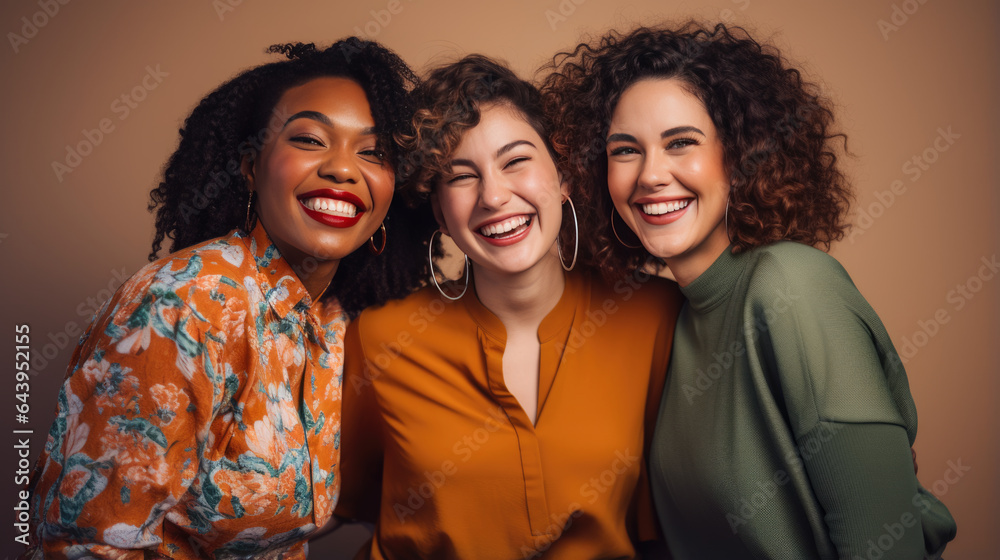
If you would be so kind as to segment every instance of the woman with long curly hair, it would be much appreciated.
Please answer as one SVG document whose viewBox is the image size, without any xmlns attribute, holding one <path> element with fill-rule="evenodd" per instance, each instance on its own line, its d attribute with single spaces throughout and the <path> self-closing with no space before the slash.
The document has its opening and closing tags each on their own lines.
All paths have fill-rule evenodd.
<svg viewBox="0 0 1000 560">
<path fill-rule="evenodd" d="M 603 223 L 590 238 L 603 271 L 612 279 L 628 273 L 652 256 L 668 266 L 688 300 L 680 315 L 650 458 L 650 473 L 659 520 L 674 558 L 936 558 L 956 531 L 946 507 L 918 484 L 910 451 L 916 435 L 916 412 L 902 364 L 883 325 L 837 261 L 821 250 L 842 237 L 852 190 L 837 160 L 847 138 L 835 132 L 830 102 L 772 47 L 758 43 L 742 29 L 691 23 L 675 29 L 641 28 L 625 33 L 613 32 L 555 58 L 544 88 L 557 119 L 555 141 L 575 179 L 592 192 Z"/>
<path fill-rule="evenodd" d="M 130 278 L 98 313 L 75 351 L 59 397 L 57 415 L 33 479 L 33 549 L 44 558 L 173 558 L 236 557 L 305 558 L 305 540 L 330 519 L 339 491 L 339 441 L 343 338 L 348 318 L 367 306 L 406 294 L 418 285 L 417 277 L 406 273 L 419 262 L 419 251 L 405 243 L 412 220 L 407 210 L 389 206 L 402 154 L 393 137 L 409 130 L 413 110 L 409 94 L 417 79 L 396 55 L 373 42 L 350 38 L 321 50 L 310 44 L 273 45 L 268 51 L 288 58 L 244 71 L 205 97 L 186 120 L 150 206 L 157 209 L 152 262 Z M 172 238 L 172 254 L 155 261 L 163 239 Z"/>
<path fill-rule="evenodd" d="M 377 522 L 369 553 L 372 558 L 497 559 L 526 558 L 634 558 L 639 542 L 657 538 L 643 460 L 665 373 L 679 294 L 668 282 L 642 273 L 614 285 L 606 284 L 584 264 L 591 256 L 577 249 L 591 230 L 588 193 L 577 191 L 558 169 L 549 140 L 550 125 L 538 91 L 502 65 L 483 56 L 472 55 L 434 70 L 415 92 L 414 132 L 403 139 L 411 151 L 413 175 L 403 192 L 429 198 L 440 231 L 430 232 L 424 269 L 433 284 L 402 300 L 364 311 L 348 329 L 345 371 L 343 493 L 338 513 Z M 433 255 L 441 253 L 439 233 L 449 236 L 465 256 L 463 279 L 439 287 Z"/>
</svg>

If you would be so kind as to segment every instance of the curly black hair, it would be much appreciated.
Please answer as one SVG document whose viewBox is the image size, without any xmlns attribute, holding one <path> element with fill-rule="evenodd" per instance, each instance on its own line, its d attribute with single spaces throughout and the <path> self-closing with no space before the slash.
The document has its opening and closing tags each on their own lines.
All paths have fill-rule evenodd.
<svg viewBox="0 0 1000 560">
<path fill-rule="evenodd" d="M 313 44 L 294 43 L 273 45 L 266 52 L 283 55 L 287 59 L 266 64 L 242 72 L 203 98 L 180 128 L 180 144 L 165 166 L 161 183 L 150 192 L 149 210 L 156 212 L 156 232 L 148 259 L 155 260 L 165 238 L 171 239 L 171 252 L 223 235 L 244 225 L 250 193 L 239 166 L 245 156 L 254 157 L 273 132 L 273 110 L 285 91 L 319 77 L 346 77 L 358 83 L 367 95 L 376 127 L 378 148 L 385 152 L 394 169 L 399 170 L 403 154 L 394 136 L 410 129 L 414 107 L 409 92 L 420 83 L 413 71 L 395 54 L 375 42 L 349 37 L 321 50 Z M 423 259 L 419 248 L 411 243 L 410 229 L 424 229 L 430 212 L 415 211 L 401 204 L 392 204 L 385 220 L 388 241 L 384 251 L 379 257 L 362 248 L 344 258 L 325 297 L 336 297 L 347 314 L 353 317 L 365 307 L 406 295 L 421 285 L 416 273 Z"/>
<path fill-rule="evenodd" d="M 643 247 L 630 249 L 617 242 L 611 229 L 612 203 L 607 186 L 606 138 L 610 121 L 621 94 L 636 81 L 649 78 L 680 79 L 705 106 L 723 144 L 725 164 L 732 183 L 727 227 L 736 252 L 784 239 L 827 247 L 845 234 L 846 216 L 852 198 L 851 185 L 839 166 L 837 153 L 846 152 L 846 135 L 834 132 L 832 105 L 816 85 L 804 81 L 799 71 L 786 61 L 774 47 L 758 43 L 745 29 L 718 24 L 712 27 L 692 21 L 673 29 L 640 27 L 625 33 L 613 31 L 593 42 L 579 44 L 573 51 L 560 53 L 545 68 L 543 92 L 557 126 L 552 142 L 565 160 L 564 166 L 582 186 L 595 192 L 596 212 L 604 222 L 589 239 L 605 277 L 615 278 L 651 261 Z"/>
</svg>

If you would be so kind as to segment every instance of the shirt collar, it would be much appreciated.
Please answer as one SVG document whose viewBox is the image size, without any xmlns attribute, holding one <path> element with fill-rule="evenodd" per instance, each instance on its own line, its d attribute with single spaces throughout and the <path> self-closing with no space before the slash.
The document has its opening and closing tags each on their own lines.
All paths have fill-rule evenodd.
<svg viewBox="0 0 1000 560">
<path fill-rule="evenodd" d="M 545 342 L 571 326 L 576 315 L 577 308 L 584 299 L 581 295 L 585 288 L 583 279 L 578 272 L 564 274 L 565 282 L 563 292 L 557 304 L 541 322 L 538 333 L 540 342 Z M 469 293 L 463 297 L 462 301 L 470 315 L 479 326 L 491 336 L 502 341 L 506 341 L 506 330 L 500 319 L 481 303 L 472 285 Z"/>
<path fill-rule="evenodd" d="M 679 288 L 692 308 L 699 313 L 708 312 L 727 299 L 742 275 L 748 261 L 743 258 L 746 252 L 739 254 L 732 254 L 732 245 L 723 251 L 712 265 L 696 279 L 686 286 Z"/>
<path fill-rule="evenodd" d="M 257 285 L 265 302 L 281 317 L 285 317 L 290 311 L 297 308 L 301 311 L 307 311 L 311 308 L 312 300 L 308 292 L 293 269 L 281 255 L 277 247 L 273 243 L 258 219 L 257 225 L 249 235 L 241 231 L 236 234 L 255 260 Z"/>
</svg>

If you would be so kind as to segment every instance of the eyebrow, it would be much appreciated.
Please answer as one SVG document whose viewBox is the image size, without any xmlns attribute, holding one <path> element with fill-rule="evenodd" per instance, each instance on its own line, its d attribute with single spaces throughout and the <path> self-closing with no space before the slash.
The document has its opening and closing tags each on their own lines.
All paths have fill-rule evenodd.
<svg viewBox="0 0 1000 560">
<path fill-rule="evenodd" d="M 520 145 L 528 145 L 534 148 L 538 149 L 534 144 L 527 140 L 516 140 L 505 145 L 498 149 L 495 157 L 498 158 L 516 147 Z"/>
<path fill-rule="evenodd" d="M 527 140 L 516 140 L 505 145 L 498 149 L 495 155 L 496 159 L 520 145 L 527 145 L 537 149 L 537 147 L 531 142 Z M 454 159 L 449 162 L 449 167 L 462 166 L 476 168 L 476 165 L 471 160 L 465 159 Z"/>
<path fill-rule="evenodd" d="M 287 119 L 284 125 L 285 126 L 295 120 L 305 118 L 317 121 L 329 127 L 334 127 L 334 125 L 325 114 L 315 111 L 307 111 L 298 112 Z M 375 135 L 376 131 L 375 127 L 369 127 L 361 130 L 361 135 Z"/>
<path fill-rule="evenodd" d="M 660 138 L 662 139 L 679 134 L 693 132 L 705 136 L 704 132 L 693 126 L 680 126 L 661 131 Z M 623 133 L 616 133 L 611 135 L 606 139 L 606 143 L 619 142 L 629 142 L 638 143 L 637 139 L 632 135 Z"/>
</svg>

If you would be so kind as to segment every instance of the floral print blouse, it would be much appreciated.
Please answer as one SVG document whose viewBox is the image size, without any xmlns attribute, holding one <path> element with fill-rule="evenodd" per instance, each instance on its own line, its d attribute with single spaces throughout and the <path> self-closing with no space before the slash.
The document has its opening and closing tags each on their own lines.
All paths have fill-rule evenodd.
<svg viewBox="0 0 1000 560">
<path fill-rule="evenodd" d="M 238 232 L 172 254 L 143 268 L 116 292 L 80 340 L 58 399 L 57 415 L 35 472 L 33 483 L 33 544 L 48 558 L 142 558 L 146 556 L 180 558 L 305 558 L 307 536 L 330 519 L 341 484 L 338 476 L 343 346 L 346 317 L 336 301 L 315 310 L 304 286 L 259 225 L 250 235 Z"/>
</svg>

